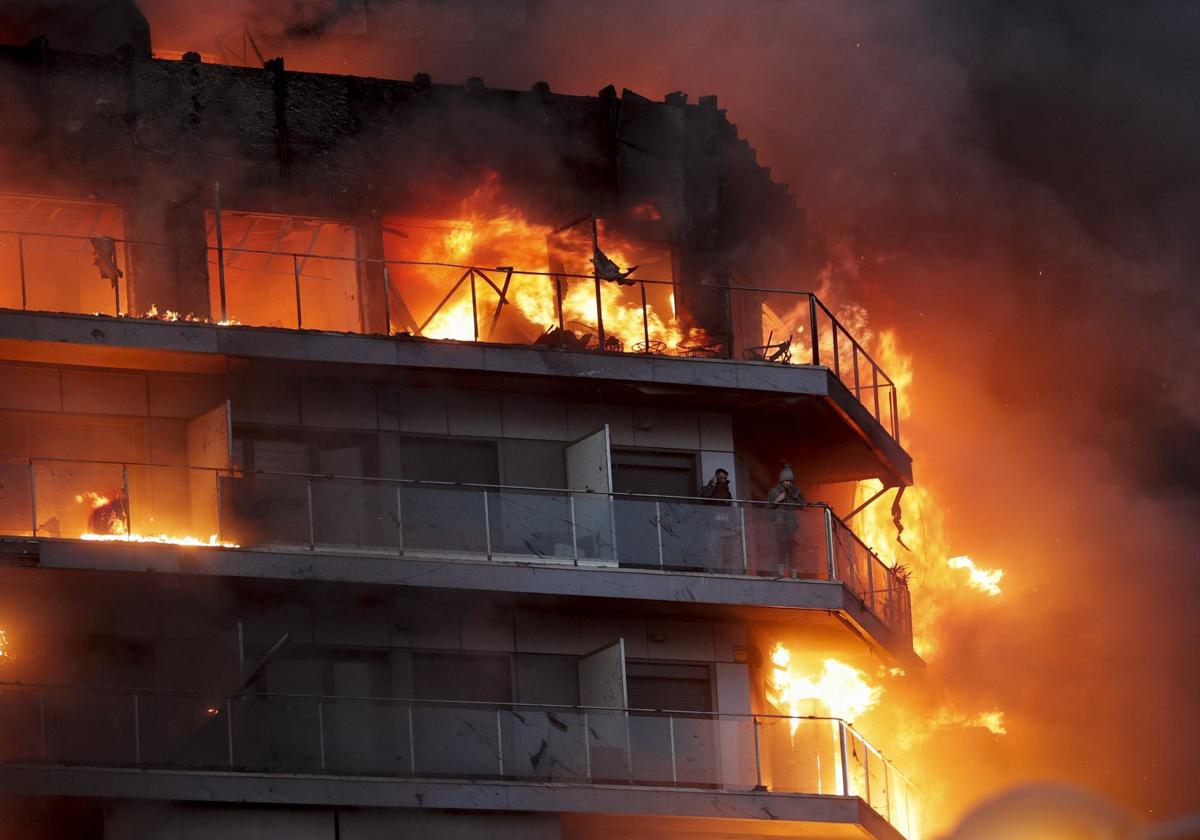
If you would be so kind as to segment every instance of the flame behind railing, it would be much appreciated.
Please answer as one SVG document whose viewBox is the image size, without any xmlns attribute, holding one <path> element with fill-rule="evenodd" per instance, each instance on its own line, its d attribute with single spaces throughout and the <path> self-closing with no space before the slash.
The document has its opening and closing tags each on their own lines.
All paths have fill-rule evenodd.
<svg viewBox="0 0 1200 840">
<path fill-rule="evenodd" d="M 740 500 L 725 505 L 706 499 L 373 478 L 257 472 L 119 462 L 0 458 L 0 535 L 80 539 L 95 532 L 89 491 L 123 496 L 121 532 L 104 535 L 105 539 L 235 547 L 513 561 L 829 581 L 841 583 L 863 606 L 903 640 L 911 638 L 910 607 L 906 582 L 862 543 L 825 505 L 773 506 Z M 165 534 L 195 535 L 186 538 L 154 537 Z"/>
</svg>

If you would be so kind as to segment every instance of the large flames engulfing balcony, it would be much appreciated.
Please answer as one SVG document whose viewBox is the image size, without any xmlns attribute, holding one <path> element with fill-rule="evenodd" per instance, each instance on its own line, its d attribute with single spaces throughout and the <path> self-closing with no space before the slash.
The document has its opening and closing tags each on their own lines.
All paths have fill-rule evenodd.
<svg viewBox="0 0 1200 840">
<path fill-rule="evenodd" d="M 708 791 L 857 796 L 911 840 L 920 837 L 917 795 L 911 783 L 849 724 L 833 718 L 719 714 L 661 710 L 358 697 L 24 686 L 0 684 L 0 719 L 6 727 L 0 746 L 0 763 L 269 773 L 338 774 L 432 779 L 525 781 L 540 784 L 636 785 Z"/>
<path fill-rule="evenodd" d="M 372 230 L 333 220 L 209 209 L 194 242 L 152 242 L 123 238 L 120 209 L 100 203 L 0 195 L 0 307 L 358 333 L 374 332 L 434 339 L 549 346 L 562 349 L 826 366 L 896 439 L 900 438 L 897 386 L 835 314 L 811 293 L 759 287 L 759 276 L 681 271 L 670 246 L 624 232 L 619 225 L 589 215 L 554 226 L 531 222 L 521 210 L 478 198 L 478 193 L 439 217 L 388 216 Z M 176 301 L 150 299 L 158 291 L 194 286 L 208 289 L 189 310 Z"/>
<path fill-rule="evenodd" d="M 904 575 L 884 565 L 827 507 L 815 505 L 794 508 L 794 527 L 780 529 L 780 509 L 741 500 L 728 507 L 699 499 L 367 478 L 323 476 L 105 462 L 0 459 L 0 533 L 19 536 L 125 540 L 289 550 L 646 569 L 840 582 L 868 611 L 905 642 L 911 638 L 909 591 Z M 96 499 L 103 499 L 103 517 L 96 517 Z"/>
</svg>

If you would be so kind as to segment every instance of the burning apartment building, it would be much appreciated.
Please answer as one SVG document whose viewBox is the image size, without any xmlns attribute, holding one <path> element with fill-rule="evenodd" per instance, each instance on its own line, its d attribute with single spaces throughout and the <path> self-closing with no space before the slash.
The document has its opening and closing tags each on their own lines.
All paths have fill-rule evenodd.
<svg viewBox="0 0 1200 840">
<path fill-rule="evenodd" d="M 105 14 L 129 15 L 61 41 L 38 37 L 0 50 L 0 529 L 0 808 L 26 836 L 130 838 L 615 837 L 920 837 L 917 790 L 852 722 L 878 698 L 864 677 L 884 668 L 916 669 L 905 570 L 886 566 L 854 533 L 859 481 L 911 485 L 893 381 L 812 289 L 821 251 L 793 197 L 760 164 L 713 97 L 649 100 L 629 90 L 568 97 L 539 82 L 531 91 L 291 71 L 280 58 L 245 68 L 192 52 L 156 57 L 141 16 L 114 3 Z"/>
</svg>

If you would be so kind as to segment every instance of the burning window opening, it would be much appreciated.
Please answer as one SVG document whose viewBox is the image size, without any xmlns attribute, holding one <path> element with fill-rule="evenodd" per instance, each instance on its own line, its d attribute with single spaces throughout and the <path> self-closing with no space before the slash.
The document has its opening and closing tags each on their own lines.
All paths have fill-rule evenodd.
<svg viewBox="0 0 1200 840">
<path fill-rule="evenodd" d="M 639 353 L 696 354 L 710 342 L 702 329 L 684 326 L 675 314 L 673 281 L 639 282 L 630 278 L 633 268 L 655 278 L 673 278 L 671 249 L 623 239 L 597 219 L 594 242 L 590 216 L 559 229 L 529 222 L 521 211 L 503 206 L 493 215 L 473 213 L 465 202 L 460 219 L 431 219 L 396 216 L 384 220 L 385 258 L 406 263 L 389 265 L 392 330 L 432 338 L 545 345 Z M 498 266 L 502 268 L 462 270 L 461 266 Z M 597 281 L 602 269 L 612 275 Z"/>
<path fill-rule="evenodd" d="M 0 307 L 46 311 L 118 315 L 128 311 L 128 253 L 125 241 L 123 213 L 118 206 L 99 202 L 15 194 L 0 194 Z"/>
<path fill-rule="evenodd" d="M 10 659 L 9 643 L 6 630 L 0 628 L 0 664 Z"/>
<path fill-rule="evenodd" d="M 206 211 L 211 320 L 260 326 L 345 332 L 362 332 L 362 318 L 357 234 L 354 226 L 338 222 L 292 216 L 223 211 L 219 215 L 213 211 Z M 222 246 L 218 248 L 218 222 Z"/>
<path fill-rule="evenodd" d="M 199 546 L 233 548 L 241 547 L 236 543 L 223 541 L 217 533 L 211 534 L 207 539 L 190 535 L 154 534 L 143 534 L 131 529 L 129 499 L 123 490 L 115 490 L 105 494 L 89 491 L 75 495 L 76 502 L 90 507 L 87 519 L 87 530 L 79 535 L 81 540 L 106 542 L 110 541 L 169 544 L 185 546 Z"/>
</svg>

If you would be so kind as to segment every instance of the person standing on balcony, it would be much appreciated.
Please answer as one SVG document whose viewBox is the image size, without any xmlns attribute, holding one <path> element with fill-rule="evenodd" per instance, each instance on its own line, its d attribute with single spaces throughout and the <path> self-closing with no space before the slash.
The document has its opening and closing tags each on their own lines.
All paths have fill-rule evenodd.
<svg viewBox="0 0 1200 840">
<path fill-rule="evenodd" d="M 777 560 L 779 577 L 797 576 L 796 559 L 796 533 L 798 529 L 799 507 L 806 503 L 796 483 L 791 465 L 786 463 L 779 474 L 779 482 L 769 490 L 766 497 L 771 513 L 771 519 L 778 548 Z"/>
<path fill-rule="evenodd" d="M 732 508 L 732 494 L 730 489 L 728 471 L 722 468 L 718 468 L 711 479 L 700 491 L 700 497 L 709 500 L 708 504 L 720 507 L 708 516 L 708 546 L 709 568 L 719 571 L 730 571 L 734 561 L 734 541 L 738 534 Z"/>
</svg>

